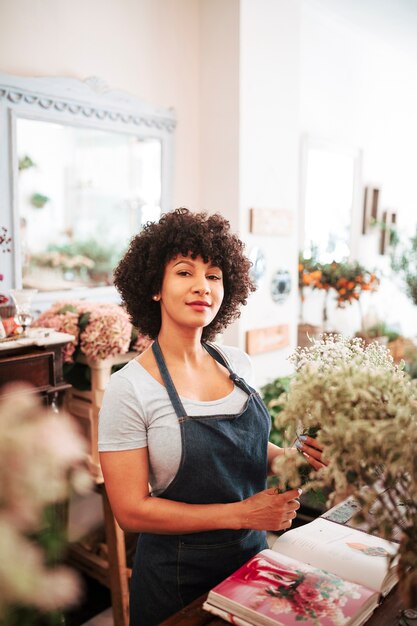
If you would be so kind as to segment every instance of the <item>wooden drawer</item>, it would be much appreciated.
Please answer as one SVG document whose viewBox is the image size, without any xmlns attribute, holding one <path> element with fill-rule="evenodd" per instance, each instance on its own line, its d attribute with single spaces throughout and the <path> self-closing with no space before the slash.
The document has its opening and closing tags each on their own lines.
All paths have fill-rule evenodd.
<svg viewBox="0 0 417 626">
<path fill-rule="evenodd" d="M 40 352 L 42 353 L 23 354 L 2 358 L 0 361 L 0 387 L 12 381 L 24 381 L 34 385 L 37 391 L 43 391 L 56 385 L 54 361 L 55 357 L 54 352 Z M 0 396 L 2 391 L 0 388 Z"/>
</svg>

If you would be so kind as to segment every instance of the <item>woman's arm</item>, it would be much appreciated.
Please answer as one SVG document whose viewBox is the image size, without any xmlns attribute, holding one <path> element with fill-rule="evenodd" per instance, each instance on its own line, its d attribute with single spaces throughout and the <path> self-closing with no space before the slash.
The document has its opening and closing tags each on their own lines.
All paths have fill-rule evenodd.
<svg viewBox="0 0 417 626">
<path fill-rule="evenodd" d="M 281 530 L 290 527 L 299 505 L 298 499 L 299 491 L 293 490 L 277 495 L 273 489 L 268 489 L 240 502 L 223 504 L 188 504 L 150 496 L 148 485 L 148 452 L 146 447 L 127 451 L 107 452 L 100 453 L 100 459 L 107 492 L 113 512 L 120 526 L 125 530 L 136 532 L 150 532 L 164 534 L 189 533 L 221 529 L 234 529 Z"/>
</svg>

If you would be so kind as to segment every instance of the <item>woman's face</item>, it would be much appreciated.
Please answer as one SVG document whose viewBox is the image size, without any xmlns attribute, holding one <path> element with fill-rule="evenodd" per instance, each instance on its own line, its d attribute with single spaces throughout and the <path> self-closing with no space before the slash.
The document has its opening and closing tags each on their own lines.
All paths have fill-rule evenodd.
<svg viewBox="0 0 417 626">
<path fill-rule="evenodd" d="M 192 260 L 190 254 L 186 257 L 179 255 L 168 262 L 165 268 L 161 291 L 157 295 L 160 299 L 162 326 L 173 325 L 192 329 L 205 327 L 212 322 L 219 310 L 222 303 L 224 293 L 223 276 L 221 269 L 213 265 L 209 260 L 208 264 L 199 256 Z"/>
</svg>

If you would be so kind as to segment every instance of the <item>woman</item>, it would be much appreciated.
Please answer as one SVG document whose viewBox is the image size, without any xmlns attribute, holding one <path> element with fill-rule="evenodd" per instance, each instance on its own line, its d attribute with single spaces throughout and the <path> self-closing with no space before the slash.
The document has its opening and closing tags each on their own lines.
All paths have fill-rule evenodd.
<svg viewBox="0 0 417 626">
<path fill-rule="evenodd" d="M 297 489 L 280 494 L 266 487 L 266 478 L 274 458 L 285 451 L 268 442 L 270 417 L 258 394 L 244 381 L 252 372 L 248 356 L 236 348 L 219 347 L 209 342 L 236 317 L 254 287 L 249 276 L 250 263 L 243 253 L 243 243 L 230 232 L 229 223 L 219 215 L 194 214 L 183 208 L 163 215 L 158 223 L 148 223 L 132 241 L 129 249 L 115 271 L 115 282 L 135 327 L 155 341 L 150 347 L 113 376 L 106 390 L 100 415 L 99 450 L 104 479 L 114 515 L 123 529 L 140 533 L 133 570 L 130 598 L 131 626 L 151 626 L 159 623 L 225 578 L 266 546 L 265 530 L 283 530 L 289 528 L 299 506 Z M 314 467 L 321 467 L 321 452 L 305 442 L 303 448 Z"/>
</svg>

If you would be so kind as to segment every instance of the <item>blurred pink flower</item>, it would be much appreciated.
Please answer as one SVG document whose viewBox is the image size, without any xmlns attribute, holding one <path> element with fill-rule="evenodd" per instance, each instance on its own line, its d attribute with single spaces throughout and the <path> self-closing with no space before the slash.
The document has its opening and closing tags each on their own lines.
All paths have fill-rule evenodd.
<svg viewBox="0 0 417 626">
<path fill-rule="evenodd" d="M 89 321 L 85 329 L 80 335 L 80 343 L 81 351 L 88 357 L 92 359 L 104 359 L 108 357 L 128 352 L 129 346 L 131 341 L 132 327 L 127 312 L 116 304 L 107 304 L 91 309 Z"/>
<path fill-rule="evenodd" d="M 83 483 L 84 491 L 87 482 L 92 487 L 91 478 L 83 466 L 86 456 L 85 443 L 70 417 L 63 413 L 58 416 L 42 407 L 32 388 L 21 384 L 4 388 L 4 394 L 0 403 L 0 580 L 0 623 L 8 607 L 16 604 L 39 609 L 44 612 L 66 607 L 75 602 L 80 587 L 76 574 L 69 569 L 58 566 L 51 567 L 46 564 L 43 549 L 33 539 L 32 533 L 36 533 L 44 523 L 43 514 L 45 507 L 68 497 L 70 493 Z"/>
</svg>

